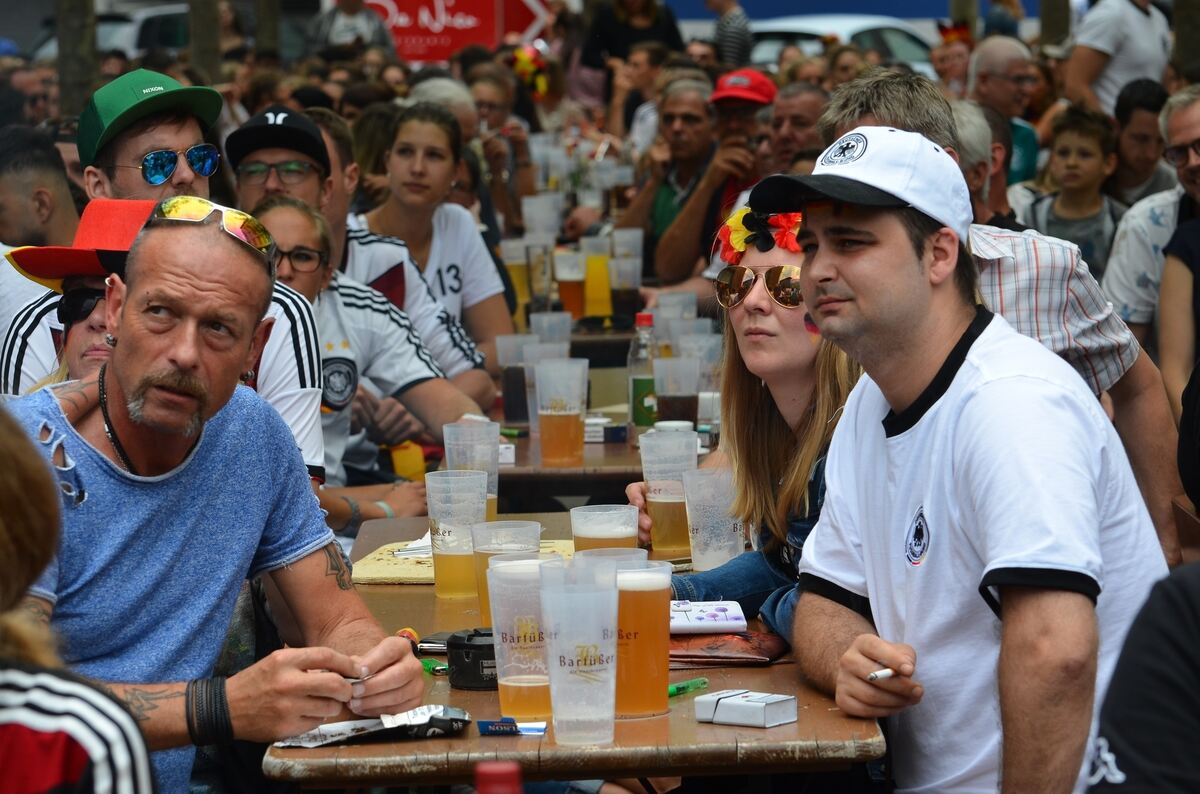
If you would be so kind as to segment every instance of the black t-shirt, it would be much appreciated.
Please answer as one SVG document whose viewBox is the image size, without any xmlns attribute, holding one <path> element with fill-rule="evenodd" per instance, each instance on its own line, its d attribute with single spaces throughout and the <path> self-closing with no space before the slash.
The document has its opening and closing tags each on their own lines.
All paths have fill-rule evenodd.
<svg viewBox="0 0 1200 794">
<path fill-rule="evenodd" d="M 680 52 L 684 50 L 684 45 L 674 13 L 666 4 L 659 4 L 654 22 L 649 27 L 639 28 L 619 20 L 612 5 L 607 3 L 597 6 L 581 55 L 581 64 L 598 69 L 605 68 L 607 58 L 614 57 L 627 61 L 632 45 L 645 41 L 659 41 L 670 50 Z"/>
<path fill-rule="evenodd" d="M 1195 663 L 1200 644 L 1200 564 L 1190 564 L 1177 570 L 1156 585 L 1131 627 L 1101 709 L 1099 735 L 1091 765 L 1091 792 L 1174 792 L 1194 794 L 1200 790 L 1200 753 L 1195 752 L 1200 731 L 1200 666 Z"/>
<path fill-rule="evenodd" d="M 1026 226 L 1017 221 L 1014 212 L 1010 210 L 1009 214 L 994 213 L 984 224 L 990 226 L 1020 233 L 1029 230 L 1031 227 Z"/>
<path fill-rule="evenodd" d="M 1200 318 L 1200 279 L 1197 279 L 1197 272 L 1200 268 L 1200 220 L 1187 220 L 1177 226 L 1171 238 L 1163 250 L 1164 255 L 1171 255 L 1179 258 L 1193 275 L 1192 300 L 1193 318 Z M 1200 343 L 1200 334 L 1196 340 Z M 1200 346 L 1196 346 L 1196 350 L 1200 351 Z"/>
</svg>

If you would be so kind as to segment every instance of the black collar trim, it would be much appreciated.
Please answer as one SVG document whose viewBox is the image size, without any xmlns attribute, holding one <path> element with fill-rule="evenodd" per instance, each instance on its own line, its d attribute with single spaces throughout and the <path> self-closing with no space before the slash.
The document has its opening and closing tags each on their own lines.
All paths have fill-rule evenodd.
<svg viewBox="0 0 1200 794">
<path fill-rule="evenodd" d="M 1176 221 L 1178 225 L 1186 221 L 1194 219 L 1200 216 L 1198 212 L 1197 202 L 1186 191 L 1182 196 L 1178 208 Z"/>
<path fill-rule="evenodd" d="M 976 315 L 931 382 L 910 406 L 897 415 L 894 411 L 889 411 L 882 421 L 886 437 L 890 438 L 901 434 L 912 428 L 936 403 L 947 390 L 964 362 L 968 352 L 973 344 L 990 322 L 994 315 L 982 305 L 976 305 Z"/>
</svg>

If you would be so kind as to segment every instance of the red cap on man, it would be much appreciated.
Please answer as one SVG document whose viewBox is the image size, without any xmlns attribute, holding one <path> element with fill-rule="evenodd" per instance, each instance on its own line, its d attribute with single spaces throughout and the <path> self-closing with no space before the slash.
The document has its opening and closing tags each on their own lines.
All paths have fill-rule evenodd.
<svg viewBox="0 0 1200 794">
<path fill-rule="evenodd" d="M 777 88 L 773 80 L 758 70 L 751 68 L 743 68 L 725 74 L 718 78 L 715 89 L 710 98 L 710 102 L 715 103 L 727 100 L 739 100 L 768 106 L 773 103 L 777 93 Z"/>
</svg>

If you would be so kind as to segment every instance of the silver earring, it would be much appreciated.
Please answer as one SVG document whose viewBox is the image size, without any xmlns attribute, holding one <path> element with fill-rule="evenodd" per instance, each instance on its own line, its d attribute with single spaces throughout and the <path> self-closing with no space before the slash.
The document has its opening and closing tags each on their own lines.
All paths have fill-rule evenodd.
<svg viewBox="0 0 1200 794">
<path fill-rule="evenodd" d="M 104 336 L 104 342 L 107 346 L 111 348 L 115 348 L 117 344 L 117 338 L 110 333 L 106 333 Z"/>
<path fill-rule="evenodd" d="M 240 378 L 243 383 L 247 383 L 254 379 L 256 374 L 254 370 L 251 369 L 241 374 Z"/>
</svg>

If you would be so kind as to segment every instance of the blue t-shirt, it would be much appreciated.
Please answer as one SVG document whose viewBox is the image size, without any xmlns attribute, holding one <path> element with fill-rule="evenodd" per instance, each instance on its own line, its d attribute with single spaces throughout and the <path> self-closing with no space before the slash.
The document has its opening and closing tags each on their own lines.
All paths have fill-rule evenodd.
<svg viewBox="0 0 1200 794">
<path fill-rule="evenodd" d="M 205 424 L 199 443 L 179 468 L 157 477 L 135 477 L 96 451 L 71 426 L 48 388 L 6 404 L 48 460 L 61 443 L 66 466 L 53 466 L 62 493 L 62 531 L 57 555 L 29 592 L 54 603 L 52 625 L 62 642 L 62 657 L 77 673 L 100 680 L 128 683 L 177 682 L 210 676 L 225 637 L 238 591 L 245 578 L 290 564 L 333 541 L 292 434 L 277 413 L 250 389 L 239 386 L 226 406 Z M 186 792 L 195 750 L 185 747 L 152 754 L 161 792 Z"/>
</svg>

